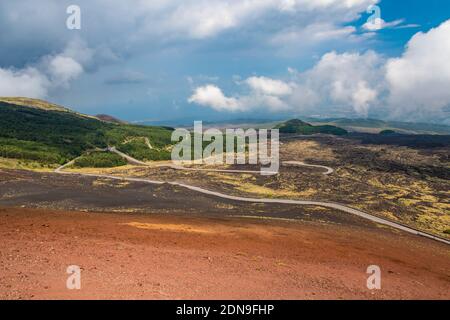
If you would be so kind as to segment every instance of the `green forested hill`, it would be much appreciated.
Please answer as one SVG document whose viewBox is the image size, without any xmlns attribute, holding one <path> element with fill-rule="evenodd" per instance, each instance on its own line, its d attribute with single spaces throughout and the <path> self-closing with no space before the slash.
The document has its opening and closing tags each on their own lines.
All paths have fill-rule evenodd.
<svg viewBox="0 0 450 320">
<path fill-rule="evenodd" d="M 46 163 L 60 164 L 79 156 L 89 150 L 111 146 L 119 146 L 131 138 L 147 137 L 155 148 L 162 148 L 171 144 L 171 128 L 141 126 L 125 124 L 118 124 L 102 121 L 97 118 L 76 113 L 61 107 L 45 108 L 45 102 L 37 100 L 38 104 L 27 107 L 26 103 L 34 104 L 34 100 L 20 98 L 16 104 L 14 99 L 7 99 L 0 98 L 0 157 L 33 160 Z M 48 104 L 52 107 L 57 105 Z M 158 151 L 149 150 L 154 153 Z"/>
<path fill-rule="evenodd" d="M 277 126 L 276 128 L 279 129 L 280 133 L 309 135 L 322 133 L 320 134 L 344 135 L 348 133 L 347 131 L 341 128 L 335 126 L 329 125 L 324 125 L 314 126 L 310 124 L 303 121 L 297 119 L 293 119 L 285 122 Z"/>
</svg>

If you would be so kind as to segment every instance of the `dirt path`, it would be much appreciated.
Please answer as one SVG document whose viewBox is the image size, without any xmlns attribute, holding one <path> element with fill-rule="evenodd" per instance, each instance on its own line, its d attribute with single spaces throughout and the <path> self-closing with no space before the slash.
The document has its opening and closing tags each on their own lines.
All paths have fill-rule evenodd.
<svg viewBox="0 0 450 320">
<path fill-rule="evenodd" d="M 145 143 L 149 149 L 153 150 L 154 149 L 150 142 L 149 138 L 145 137 L 144 139 Z"/>
<path fill-rule="evenodd" d="M 289 223 L 240 219 L 219 219 L 172 217 L 153 215 L 108 214 L 0 208 L 0 299 L 38 299 L 234 299 L 450 299 L 449 251 L 445 245 L 412 236 L 400 237 L 387 231 L 345 226 L 338 228 L 317 223 Z M 81 266 L 81 290 L 67 290 L 66 285 L 67 275 L 66 270 L 69 265 Z M 379 265 L 382 273 L 382 290 L 367 290 L 368 265 Z"/>
</svg>

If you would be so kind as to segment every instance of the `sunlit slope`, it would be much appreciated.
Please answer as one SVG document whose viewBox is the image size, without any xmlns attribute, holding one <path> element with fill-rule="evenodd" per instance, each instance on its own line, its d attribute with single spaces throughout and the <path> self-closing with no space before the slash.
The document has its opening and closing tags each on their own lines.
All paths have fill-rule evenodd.
<svg viewBox="0 0 450 320">
<path fill-rule="evenodd" d="M 46 101 L 38 99 L 27 98 L 21 97 L 0 97 L 0 102 L 17 105 L 18 106 L 22 106 L 30 108 L 35 108 L 50 111 L 58 111 L 71 112 L 71 110 L 56 104 L 50 103 Z"/>
</svg>

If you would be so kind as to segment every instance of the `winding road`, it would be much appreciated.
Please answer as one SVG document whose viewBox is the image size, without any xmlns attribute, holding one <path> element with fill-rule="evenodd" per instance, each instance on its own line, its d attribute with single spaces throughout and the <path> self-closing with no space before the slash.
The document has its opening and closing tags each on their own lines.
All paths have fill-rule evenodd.
<svg viewBox="0 0 450 320">
<path fill-rule="evenodd" d="M 193 171 L 213 172 L 234 173 L 245 173 L 258 174 L 262 171 L 254 170 L 238 170 L 216 169 L 212 169 L 192 168 L 184 167 L 179 165 L 171 164 L 159 164 L 154 167 L 166 167 L 171 168 L 176 170 Z M 325 169 L 324 175 L 329 175 L 333 173 L 334 169 L 326 166 L 318 165 L 307 164 L 303 162 L 297 161 L 283 161 L 282 164 L 284 166 L 302 166 L 318 168 Z M 107 151 L 113 152 L 119 155 L 125 159 L 132 164 L 146 166 L 150 166 L 146 163 L 138 160 L 126 154 L 121 152 L 114 147 L 108 147 Z"/>
<path fill-rule="evenodd" d="M 375 216 L 339 203 L 318 201 L 283 199 L 251 198 L 229 195 L 195 186 L 178 182 L 160 181 L 140 178 L 122 177 L 100 174 L 91 174 L 71 172 L 65 172 L 61 170 L 74 163 L 75 159 L 56 169 L 55 173 L 70 175 L 75 175 L 124 181 L 148 183 L 148 184 L 159 185 L 167 184 L 184 188 L 197 192 L 219 198 L 242 202 L 297 205 L 306 205 L 317 206 L 334 209 L 355 215 L 370 221 L 387 226 L 412 234 L 428 238 L 445 244 L 450 245 L 450 241 L 399 223 Z M 112 147 L 107 150 L 118 153 L 131 162 L 142 165 L 148 165 L 121 152 Z M 333 169 L 326 167 L 314 165 L 307 165 L 302 162 L 288 161 L 287 165 L 303 165 L 313 167 L 329 168 L 325 174 L 331 174 Z M 179 169 L 176 165 L 173 169 L 185 170 L 190 168 Z M 228 172 L 235 172 L 233 171 L 221 170 Z M 193 170 L 203 170 L 201 169 L 192 169 Z M 165 165 L 170 167 L 170 165 Z M 258 173 L 259 171 L 254 171 Z"/>
<path fill-rule="evenodd" d="M 308 167 L 321 168 L 326 170 L 327 171 L 322 174 L 326 175 L 329 175 L 333 173 L 334 171 L 335 170 L 331 168 L 326 166 L 320 165 L 307 164 L 303 162 L 297 161 L 286 161 L 282 162 L 283 166 L 303 166 Z"/>
</svg>

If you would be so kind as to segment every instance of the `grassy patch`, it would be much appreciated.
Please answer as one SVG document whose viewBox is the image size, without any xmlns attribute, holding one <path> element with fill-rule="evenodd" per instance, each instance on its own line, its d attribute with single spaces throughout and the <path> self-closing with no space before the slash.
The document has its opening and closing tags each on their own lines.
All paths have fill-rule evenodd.
<svg viewBox="0 0 450 320">
<path fill-rule="evenodd" d="M 150 149 L 148 145 L 145 142 L 145 138 L 137 138 L 123 143 L 118 146 L 118 149 L 122 152 L 136 159 L 143 161 L 152 161 L 171 160 L 171 154 L 168 150 Z"/>
</svg>

